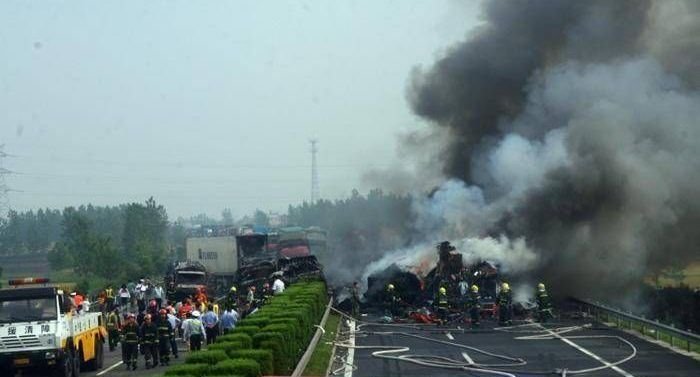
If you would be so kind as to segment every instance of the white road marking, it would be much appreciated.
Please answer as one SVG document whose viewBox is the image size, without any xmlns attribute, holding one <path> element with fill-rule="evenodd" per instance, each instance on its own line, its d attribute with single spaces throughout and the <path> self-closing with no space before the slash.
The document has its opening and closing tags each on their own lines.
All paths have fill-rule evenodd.
<svg viewBox="0 0 700 377">
<path fill-rule="evenodd" d="M 100 376 L 105 374 L 114 369 L 120 365 L 123 364 L 123 361 L 120 361 L 96 374 L 96 376 Z"/>
<path fill-rule="evenodd" d="M 350 333 L 348 342 L 350 346 L 348 350 L 344 373 L 344 377 L 352 377 L 354 365 L 353 366 L 354 360 L 355 332 L 355 321 L 349 319 L 348 324 L 350 329 Z"/>
<path fill-rule="evenodd" d="M 445 334 L 448 339 L 453 340 L 454 340 L 454 338 L 452 334 L 448 332 Z"/>
<path fill-rule="evenodd" d="M 465 352 L 462 352 L 461 354 L 467 362 L 471 365 L 475 364 L 474 363 L 473 359 L 471 359 L 469 355 Z"/>
<path fill-rule="evenodd" d="M 605 365 L 610 367 L 613 370 L 622 375 L 626 377 L 635 377 L 633 375 L 620 368 L 616 366 L 612 366 L 612 363 L 605 360 L 592 352 L 588 350 L 568 339 L 538 324 L 541 329 L 550 334 L 550 335 L 559 339 L 583 353 L 587 355 Z"/>
</svg>

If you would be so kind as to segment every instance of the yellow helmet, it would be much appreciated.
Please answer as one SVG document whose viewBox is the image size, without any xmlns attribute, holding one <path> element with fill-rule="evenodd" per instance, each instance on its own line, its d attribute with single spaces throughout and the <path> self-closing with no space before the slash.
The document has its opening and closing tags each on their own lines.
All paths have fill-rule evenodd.
<svg viewBox="0 0 700 377">
<path fill-rule="evenodd" d="M 233 285 L 230 289 L 230 292 L 237 292 L 237 288 L 234 286 Z"/>
<path fill-rule="evenodd" d="M 395 288 L 393 284 L 392 285 L 391 283 L 387 285 L 387 290 L 394 290 L 394 288 Z"/>
<path fill-rule="evenodd" d="M 442 294 L 446 294 L 446 289 L 444 287 L 440 287 L 439 289 L 439 293 Z"/>
<path fill-rule="evenodd" d="M 478 292 L 479 290 L 478 286 L 476 285 L 472 285 L 471 287 L 471 291 L 474 292 Z"/>
<path fill-rule="evenodd" d="M 510 290 L 509 284 L 505 282 L 503 282 L 501 287 L 503 291 L 507 291 L 506 292 Z"/>
<path fill-rule="evenodd" d="M 544 291 L 546 289 L 544 283 L 539 283 L 537 287 L 539 291 Z"/>
</svg>

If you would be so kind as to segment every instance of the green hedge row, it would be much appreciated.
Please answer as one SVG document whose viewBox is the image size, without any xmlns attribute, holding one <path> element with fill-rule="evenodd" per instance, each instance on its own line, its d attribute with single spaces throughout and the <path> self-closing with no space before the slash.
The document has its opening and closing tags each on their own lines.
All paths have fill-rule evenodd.
<svg viewBox="0 0 700 377">
<path fill-rule="evenodd" d="M 314 325 L 320 322 L 327 302 L 326 284 L 321 281 L 303 281 L 288 287 L 283 294 L 271 298 L 268 303 L 255 313 L 240 321 L 232 333 L 218 337 L 216 343 L 209 345 L 207 350 L 195 352 L 187 357 L 184 364 L 172 366 L 165 372 L 165 376 L 193 377 L 214 376 L 229 376 L 258 377 L 262 374 L 289 375 L 302 355 L 315 331 Z"/>
</svg>

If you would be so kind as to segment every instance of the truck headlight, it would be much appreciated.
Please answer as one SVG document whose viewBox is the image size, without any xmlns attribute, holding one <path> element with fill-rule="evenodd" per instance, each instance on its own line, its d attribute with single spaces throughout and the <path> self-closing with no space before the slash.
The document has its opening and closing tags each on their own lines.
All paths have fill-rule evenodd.
<svg viewBox="0 0 700 377">
<path fill-rule="evenodd" d="M 55 359 L 56 357 L 56 355 L 54 351 L 47 351 L 45 354 L 45 359 L 50 360 Z"/>
</svg>

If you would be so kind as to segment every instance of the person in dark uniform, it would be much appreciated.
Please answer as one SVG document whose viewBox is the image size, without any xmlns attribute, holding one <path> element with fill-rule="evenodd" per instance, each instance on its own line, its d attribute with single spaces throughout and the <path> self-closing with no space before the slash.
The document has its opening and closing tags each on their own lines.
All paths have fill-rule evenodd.
<svg viewBox="0 0 700 377">
<path fill-rule="evenodd" d="M 445 287 L 440 287 L 437 296 L 435 300 L 439 322 L 440 325 L 446 325 L 449 312 L 449 304 L 447 295 L 447 291 Z"/>
<path fill-rule="evenodd" d="M 397 294 L 394 285 L 390 283 L 387 286 L 385 294 L 385 315 L 390 317 L 394 317 L 399 315 L 399 307 L 400 299 Z"/>
<path fill-rule="evenodd" d="M 357 281 L 354 281 L 351 290 L 352 312 L 352 316 L 355 318 L 359 318 L 360 314 L 360 298 L 359 285 Z"/>
<path fill-rule="evenodd" d="M 145 360 L 145 365 L 146 369 L 157 366 L 158 352 L 158 326 L 153 322 L 150 314 L 146 314 L 140 330 L 141 339 L 141 343 Z"/>
<path fill-rule="evenodd" d="M 229 309 L 236 310 L 238 309 L 238 301 L 237 288 L 234 286 L 232 286 L 227 294 L 225 301 L 225 309 Z"/>
<path fill-rule="evenodd" d="M 136 370 L 137 365 L 139 338 L 139 328 L 135 320 L 135 317 L 132 313 L 127 315 L 126 323 L 122 330 L 123 360 L 128 370 Z"/>
<path fill-rule="evenodd" d="M 108 333 L 109 343 L 109 350 L 114 352 L 119 341 L 120 334 L 121 322 L 117 308 L 114 308 L 109 314 L 107 318 L 106 325 Z"/>
<path fill-rule="evenodd" d="M 500 292 L 498 294 L 497 298 L 499 317 L 499 326 L 508 326 L 512 324 L 512 293 L 508 283 L 504 282 L 502 284 Z"/>
<path fill-rule="evenodd" d="M 472 284 L 467 302 L 467 304 L 469 309 L 471 324 L 474 328 L 480 325 L 480 317 L 481 299 L 478 286 Z"/>
<path fill-rule="evenodd" d="M 161 309 L 159 313 L 159 318 L 157 323 L 158 343 L 159 347 L 158 351 L 160 364 L 162 366 L 169 365 L 170 357 L 170 345 L 172 340 L 174 336 L 174 331 L 170 322 L 167 316 L 168 313 L 166 309 Z"/>
<path fill-rule="evenodd" d="M 538 322 L 546 322 L 548 318 L 553 318 L 552 308 L 551 301 L 548 295 L 544 283 L 539 283 L 537 287 L 536 297 L 536 301 L 538 309 Z"/>
</svg>

